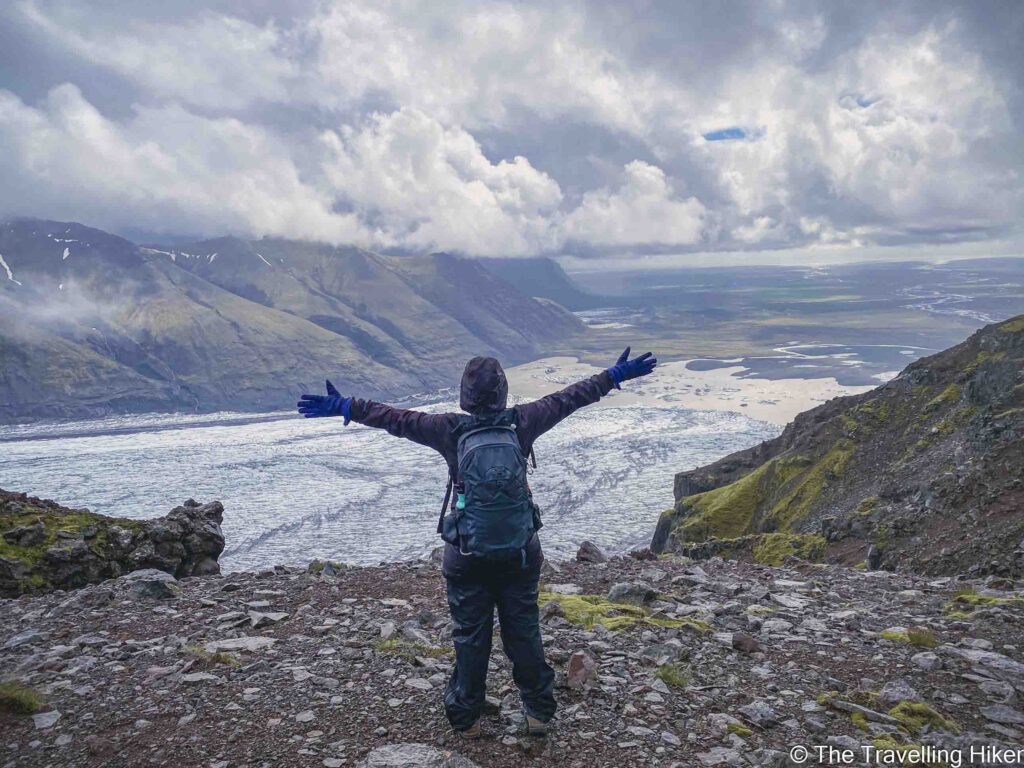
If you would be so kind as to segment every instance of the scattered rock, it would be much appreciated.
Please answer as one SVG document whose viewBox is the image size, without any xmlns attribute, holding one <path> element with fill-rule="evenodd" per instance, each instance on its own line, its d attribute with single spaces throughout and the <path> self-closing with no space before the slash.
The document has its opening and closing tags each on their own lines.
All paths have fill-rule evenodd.
<svg viewBox="0 0 1024 768">
<path fill-rule="evenodd" d="M 920 701 L 920 697 L 918 693 L 910 684 L 907 680 L 901 678 L 886 683 L 879 692 L 877 701 L 879 705 L 885 708 L 890 708 L 902 701 Z"/>
<path fill-rule="evenodd" d="M 134 597 L 142 599 L 168 599 L 177 597 L 181 591 L 176 578 L 167 572 L 155 569 L 141 569 L 122 577 L 119 581 L 124 584 L 128 584 L 128 593 Z"/>
<path fill-rule="evenodd" d="M 937 654 L 930 652 L 922 652 L 913 655 L 911 659 L 912 663 L 921 669 L 927 671 L 934 671 L 942 668 L 942 662 L 940 658 Z"/>
<path fill-rule="evenodd" d="M 61 712 L 55 710 L 46 712 L 34 714 L 32 717 L 35 729 L 40 730 L 48 729 L 55 725 L 61 717 Z"/>
<path fill-rule="evenodd" d="M 43 635 L 39 632 L 33 629 L 27 629 L 9 638 L 3 645 L 3 650 L 11 650 L 21 646 L 33 644 L 39 642 L 44 639 Z"/>
<path fill-rule="evenodd" d="M 608 593 L 608 600 L 612 602 L 642 605 L 650 602 L 657 598 L 658 592 L 648 585 L 640 582 L 620 582 L 612 586 Z"/>
<path fill-rule="evenodd" d="M 259 636 L 244 636 L 242 637 L 218 640 L 209 642 L 205 644 L 204 649 L 209 653 L 216 653 L 222 651 L 242 651 L 255 652 L 272 646 L 278 641 L 274 638 Z"/>
<path fill-rule="evenodd" d="M 780 719 L 778 713 L 766 701 L 758 699 L 738 709 L 739 713 L 750 723 L 760 728 L 765 728 L 777 723 Z"/>
<path fill-rule="evenodd" d="M 732 632 L 731 644 L 734 649 L 746 654 L 750 654 L 757 653 L 761 651 L 760 643 L 752 636 L 743 632 Z"/>
<path fill-rule="evenodd" d="M 998 723 L 1008 725 L 1024 725 L 1024 714 L 1004 704 L 999 704 L 983 707 L 979 710 L 980 714 L 988 720 Z"/>
<path fill-rule="evenodd" d="M 263 612 L 251 610 L 247 613 L 250 621 L 251 628 L 259 628 L 277 623 L 287 618 L 289 614 L 285 612 Z"/>
<path fill-rule="evenodd" d="M 580 546 L 576 555 L 576 560 L 580 562 L 593 563 L 603 563 L 608 562 L 608 557 L 603 550 L 594 543 L 586 539 Z"/>
<path fill-rule="evenodd" d="M 569 660 L 566 675 L 566 683 L 570 688 L 579 689 L 583 688 L 596 677 L 598 665 L 595 659 L 585 651 L 579 651 L 572 654 Z"/>
<path fill-rule="evenodd" d="M 362 762 L 358 764 L 358 768 L 477 768 L 476 764 L 453 751 L 440 749 L 423 744 L 403 743 L 405 744 L 390 744 L 373 749 Z"/>
</svg>

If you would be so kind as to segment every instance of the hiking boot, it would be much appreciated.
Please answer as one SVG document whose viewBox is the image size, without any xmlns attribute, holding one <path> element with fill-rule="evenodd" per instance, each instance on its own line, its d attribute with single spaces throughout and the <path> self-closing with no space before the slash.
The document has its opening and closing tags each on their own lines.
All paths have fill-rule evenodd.
<svg viewBox="0 0 1024 768">
<path fill-rule="evenodd" d="M 476 740 L 481 738 L 483 734 L 480 721 L 478 720 L 472 724 L 468 729 L 454 731 L 458 736 L 464 739 L 471 740 Z"/>
<path fill-rule="evenodd" d="M 524 721 L 524 728 L 526 735 L 542 738 L 548 736 L 550 729 L 550 724 L 539 720 L 527 714 Z"/>
</svg>

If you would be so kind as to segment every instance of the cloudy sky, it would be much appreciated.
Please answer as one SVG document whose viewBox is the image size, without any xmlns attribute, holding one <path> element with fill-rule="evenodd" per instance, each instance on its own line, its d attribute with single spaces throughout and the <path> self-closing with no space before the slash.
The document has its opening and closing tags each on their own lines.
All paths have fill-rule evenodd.
<svg viewBox="0 0 1024 768">
<path fill-rule="evenodd" d="M 274 235 L 357 243 L 384 250 L 443 249 L 477 255 L 571 254 L 580 257 L 730 252 L 812 254 L 826 249 L 901 254 L 961 248 L 978 253 L 1023 253 L 1024 172 L 1024 2 L 968 2 L 739 2 L 418 2 L 118 0 L 11 0 L 0 7 L 0 214 L 74 220 L 122 233 Z"/>
</svg>

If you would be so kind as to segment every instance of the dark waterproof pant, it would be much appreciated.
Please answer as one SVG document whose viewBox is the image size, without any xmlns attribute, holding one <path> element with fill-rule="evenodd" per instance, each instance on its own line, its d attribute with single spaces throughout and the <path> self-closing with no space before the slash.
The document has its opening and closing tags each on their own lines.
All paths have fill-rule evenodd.
<svg viewBox="0 0 1024 768">
<path fill-rule="evenodd" d="M 538 544 L 525 566 L 519 558 L 509 563 L 468 563 L 463 556 L 446 554 L 445 569 L 448 602 L 453 623 L 455 666 L 444 695 L 447 717 L 455 730 L 466 730 L 481 717 L 485 698 L 488 664 L 491 650 L 495 607 L 498 613 L 503 649 L 512 664 L 513 679 L 519 690 L 526 713 L 543 722 L 549 721 L 557 710 L 553 692 L 554 672 L 544 659 L 538 612 L 538 585 L 541 556 Z"/>
</svg>

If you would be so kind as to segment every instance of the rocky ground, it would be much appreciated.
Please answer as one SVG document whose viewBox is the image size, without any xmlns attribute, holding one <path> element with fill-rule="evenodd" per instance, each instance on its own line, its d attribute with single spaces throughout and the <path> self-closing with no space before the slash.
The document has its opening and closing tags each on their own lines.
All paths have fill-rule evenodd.
<svg viewBox="0 0 1024 768">
<path fill-rule="evenodd" d="M 1024 599 L 999 580 L 966 582 L 807 564 L 790 559 L 783 568 L 711 559 L 698 565 L 683 558 L 640 559 L 628 557 L 546 566 L 541 603 L 547 654 L 558 671 L 560 711 L 549 739 L 519 736 L 519 706 L 506 661 L 495 647 L 484 739 L 469 742 L 448 731 L 440 697 L 451 662 L 442 578 L 435 563 L 395 564 L 377 568 L 276 569 L 179 580 L 157 571 L 140 571 L 76 591 L 0 601 L 0 765 L 5 766 L 468 766 L 639 766 L 786 765 L 793 746 L 1019 745 L 1024 717 L 1016 699 L 1024 690 L 1021 639 Z"/>
</svg>

